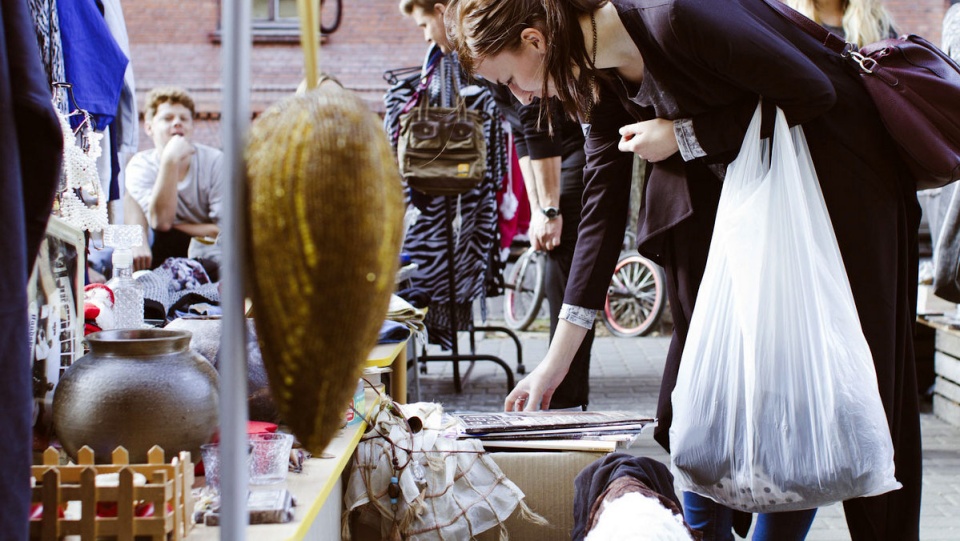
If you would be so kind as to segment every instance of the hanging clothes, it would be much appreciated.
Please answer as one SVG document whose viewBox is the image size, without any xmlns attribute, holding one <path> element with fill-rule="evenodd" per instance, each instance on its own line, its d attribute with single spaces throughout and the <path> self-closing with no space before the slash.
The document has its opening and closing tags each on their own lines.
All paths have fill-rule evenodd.
<svg viewBox="0 0 960 541">
<path fill-rule="evenodd" d="M 484 181 L 480 186 L 460 196 L 449 198 L 453 207 L 452 215 L 454 255 L 455 290 L 451 296 L 449 284 L 449 270 L 446 198 L 430 196 L 413 190 L 409 191 L 410 202 L 421 211 L 420 218 L 408 229 L 403 248 L 418 266 L 417 272 L 410 279 L 411 287 L 429 291 L 432 299 L 425 322 L 431 342 L 450 350 L 453 341 L 451 310 L 457 310 L 458 330 L 470 330 L 473 321 L 472 304 L 480 298 L 483 318 L 486 310 L 485 298 L 489 294 L 499 294 L 502 281 L 498 245 L 498 219 L 496 194 L 507 169 L 506 139 L 493 98 L 485 88 L 471 83 L 466 79 L 454 55 L 443 55 L 434 44 L 428 51 L 422 75 L 430 79 L 425 91 L 431 105 L 441 106 L 441 95 L 455 96 L 458 84 L 460 97 L 468 109 L 482 111 L 487 115 L 484 128 L 487 144 L 487 168 Z M 416 78 L 396 84 L 385 97 L 385 127 L 395 147 L 401 110 L 415 91 Z M 436 74 L 444 73 L 444 81 Z"/>
<path fill-rule="evenodd" d="M 74 95 L 78 105 L 95 116 L 96 131 L 103 131 L 116 116 L 125 73 L 129 60 L 110 33 L 103 16 L 94 0 L 59 0 L 58 4 L 66 80 L 73 85 Z"/>
<path fill-rule="evenodd" d="M 129 157 L 138 151 L 140 125 L 139 124 L 137 104 L 135 92 L 136 88 L 132 63 L 128 63 L 123 74 L 123 81 L 117 114 L 113 127 L 117 141 L 117 151 L 122 155 L 126 153 Z M 110 32 L 123 54 L 128 58 L 130 57 L 130 48 L 128 35 L 120 0 L 103 0 L 104 20 Z M 122 161 L 121 166 L 126 164 Z"/>
<path fill-rule="evenodd" d="M 138 115 L 132 62 L 127 64 L 124 74 L 118 107 L 115 117 L 108 127 L 109 152 L 105 152 L 101 159 L 108 163 L 109 167 L 101 166 L 102 176 L 101 180 L 104 187 L 104 193 L 109 194 L 109 201 L 119 200 L 123 192 L 123 170 L 129 158 L 138 151 L 140 125 Z M 102 0 L 104 20 L 110 33 L 125 56 L 130 58 L 130 46 L 123 11 L 119 0 Z"/>
<path fill-rule="evenodd" d="M 53 82 L 60 81 L 65 81 L 65 74 L 59 18 L 56 0 L 29 0 L 28 4 L 33 20 L 41 58 L 47 78 L 48 87 L 52 87 Z"/>
<path fill-rule="evenodd" d="M 5 485 L 0 492 L 0 529 L 5 540 L 28 540 L 31 487 L 33 387 L 29 352 L 26 290 L 28 274 L 36 258 L 49 216 L 59 175 L 63 138 L 53 106 L 49 81 L 44 69 L 31 14 L 25 2 L 1 2 L 0 7 L 0 148 L 0 188 L 5 197 L 0 198 L 0 252 L 3 256 L 0 266 L 0 297 L 5 301 L 0 309 L 0 343 L 5 344 L 0 360 L 0 410 L 4 414 L 0 426 L 0 477 Z"/>
</svg>

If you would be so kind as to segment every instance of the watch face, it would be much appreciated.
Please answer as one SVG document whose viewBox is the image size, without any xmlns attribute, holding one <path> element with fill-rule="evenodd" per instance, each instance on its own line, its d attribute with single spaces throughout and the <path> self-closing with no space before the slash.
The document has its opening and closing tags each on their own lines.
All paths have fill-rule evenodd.
<svg viewBox="0 0 960 541">
<path fill-rule="evenodd" d="M 555 207 L 549 207 L 542 209 L 543 214 L 548 218 L 553 219 L 551 218 L 556 218 L 559 214 L 559 210 Z"/>
</svg>

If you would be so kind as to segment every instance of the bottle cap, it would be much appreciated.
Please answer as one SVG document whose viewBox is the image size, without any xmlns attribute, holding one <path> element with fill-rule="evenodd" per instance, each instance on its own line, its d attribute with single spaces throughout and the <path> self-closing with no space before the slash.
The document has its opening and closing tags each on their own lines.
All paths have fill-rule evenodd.
<svg viewBox="0 0 960 541">
<path fill-rule="evenodd" d="M 117 268 L 131 267 L 133 259 L 131 250 L 127 249 L 115 249 L 112 258 L 113 266 Z"/>
</svg>

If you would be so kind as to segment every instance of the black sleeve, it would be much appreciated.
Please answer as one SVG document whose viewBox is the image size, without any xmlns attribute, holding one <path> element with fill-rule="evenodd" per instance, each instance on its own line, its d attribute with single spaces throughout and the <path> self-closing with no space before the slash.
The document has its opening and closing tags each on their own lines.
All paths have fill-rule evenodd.
<svg viewBox="0 0 960 541">
<path fill-rule="evenodd" d="M 713 75 L 729 81 L 781 108 L 791 125 L 802 124 L 827 112 L 836 101 L 835 89 L 827 76 L 791 42 L 755 16 L 742 4 L 725 0 L 713 0 L 708 3 L 689 0 L 676 0 L 675 7 L 674 43 Z M 712 110 L 693 116 L 694 131 L 701 146 L 707 155 L 738 151 L 757 102 L 752 99 L 728 107 Z M 764 5 L 755 9 L 773 9 Z"/>
<path fill-rule="evenodd" d="M 634 154 L 621 152 L 618 148 L 619 129 L 631 116 L 623 107 L 618 97 L 601 84 L 601 97 L 591 113 L 592 120 L 585 144 L 587 162 L 584 172 L 584 187 L 583 205 L 575 252 L 564 298 L 566 304 L 598 310 L 602 308 L 613 271 L 623 242 L 629 204 Z"/>
<path fill-rule="evenodd" d="M 542 159 L 562 156 L 563 127 L 562 106 L 557 102 L 552 103 L 553 119 L 552 118 L 553 135 L 550 134 L 546 120 L 541 121 L 541 105 L 538 99 L 531 104 L 519 106 L 519 115 L 523 130 L 523 138 L 532 159 Z"/>
<path fill-rule="evenodd" d="M 507 87 L 492 82 L 485 79 L 478 79 L 490 92 L 493 97 L 497 107 L 508 123 L 514 136 L 514 145 L 516 149 L 517 156 L 521 158 L 530 154 L 524 137 L 524 129 L 521 118 L 520 111 L 520 104 Z"/>
</svg>

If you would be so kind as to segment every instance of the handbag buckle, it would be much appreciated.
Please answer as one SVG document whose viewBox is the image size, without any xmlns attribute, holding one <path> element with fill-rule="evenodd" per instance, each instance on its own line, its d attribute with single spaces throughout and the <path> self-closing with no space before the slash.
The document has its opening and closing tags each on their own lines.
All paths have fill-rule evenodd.
<svg viewBox="0 0 960 541">
<path fill-rule="evenodd" d="M 863 73 L 872 74 L 878 64 L 876 60 L 870 57 L 865 56 L 861 53 L 857 51 L 851 51 L 849 55 L 859 66 Z"/>
</svg>

